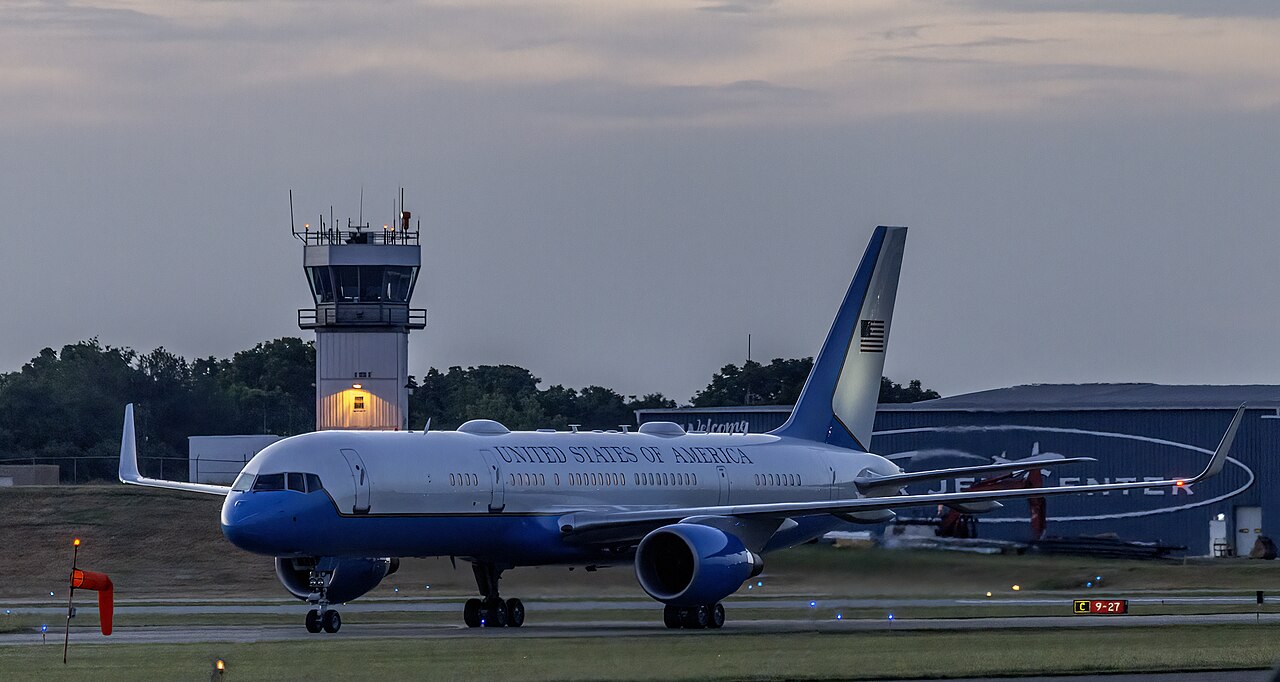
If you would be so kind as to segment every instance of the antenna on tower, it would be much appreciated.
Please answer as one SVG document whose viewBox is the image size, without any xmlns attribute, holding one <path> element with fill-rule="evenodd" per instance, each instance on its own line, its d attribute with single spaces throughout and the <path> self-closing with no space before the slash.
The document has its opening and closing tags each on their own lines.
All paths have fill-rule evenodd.
<svg viewBox="0 0 1280 682">
<path fill-rule="evenodd" d="M 360 194 L 359 210 L 359 214 L 358 225 L 364 225 L 363 216 L 363 185 L 361 185 Z"/>
</svg>

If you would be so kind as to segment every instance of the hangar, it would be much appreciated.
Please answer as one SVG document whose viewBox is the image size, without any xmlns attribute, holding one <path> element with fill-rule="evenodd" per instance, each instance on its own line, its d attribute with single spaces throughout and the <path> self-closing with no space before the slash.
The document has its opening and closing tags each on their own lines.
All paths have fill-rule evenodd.
<svg viewBox="0 0 1280 682">
<path fill-rule="evenodd" d="M 990 390 L 910 404 L 881 404 L 877 411 L 871 450 L 895 460 L 908 471 L 972 465 L 1000 458 L 1014 460 L 1045 453 L 1094 457 L 1099 461 L 1045 470 L 1045 485 L 1078 485 L 1160 479 L 1197 472 L 1205 464 L 1238 406 L 1250 404 L 1225 470 L 1218 477 L 1191 487 L 1059 497 L 1048 499 L 1048 536 L 1116 534 L 1123 539 L 1184 546 L 1188 555 L 1247 555 L 1269 524 L 1280 523 L 1280 469 L 1274 461 L 1280 449 L 1280 385 L 1186 386 L 1148 384 L 1037 384 Z M 637 422 L 674 421 L 693 431 L 732 432 L 765 432 L 784 423 L 791 406 L 716 407 L 637 410 Z M 1003 508 L 978 517 L 981 537 L 1024 541 L 1031 536 L 1028 506 L 1014 501 Z M 973 479 L 959 478 L 910 488 L 910 493 L 945 492 L 967 487 Z"/>
</svg>

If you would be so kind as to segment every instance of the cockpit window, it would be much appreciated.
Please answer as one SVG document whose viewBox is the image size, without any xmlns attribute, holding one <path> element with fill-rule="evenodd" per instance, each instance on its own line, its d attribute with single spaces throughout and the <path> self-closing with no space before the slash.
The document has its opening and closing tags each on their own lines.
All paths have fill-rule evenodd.
<svg viewBox="0 0 1280 682">
<path fill-rule="evenodd" d="M 310 473 L 304 474 L 306 481 L 306 486 L 307 492 L 314 492 L 324 490 L 320 479 L 318 475 Z"/>
<path fill-rule="evenodd" d="M 305 493 L 304 475 L 300 473 L 287 473 L 287 486 L 289 490 Z"/>
<path fill-rule="evenodd" d="M 240 473 L 233 484 L 231 490 L 239 492 L 248 491 L 252 486 L 255 476 L 249 473 Z"/>
<path fill-rule="evenodd" d="M 262 474 L 258 476 L 253 486 L 253 491 L 278 491 L 285 490 L 285 474 L 281 473 L 275 474 Z"/>
</svg>

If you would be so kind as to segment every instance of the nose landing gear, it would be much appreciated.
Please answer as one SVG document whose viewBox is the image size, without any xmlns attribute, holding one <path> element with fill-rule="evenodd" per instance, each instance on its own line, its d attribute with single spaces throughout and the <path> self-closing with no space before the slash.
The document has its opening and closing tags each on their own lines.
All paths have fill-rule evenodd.
<svg viewBox="0 0 1280 682">
<path fill-rule="evenodd" d="M 469 627 L 521 627 L 525 619 L 525 611 L 522 601 L 514 598 L 505 600 L 499 597 L 498 584 L 502 570 L 494 565 L 476 562 L 472 564 L 478 588 L 483 598 L 471 598 L 465 602 L 463 611 L 464 623 Z"/>
<path fill-rule="evenodd" d="M 307 612 L 305 619 L 305 626 L 308 632 L 315 634 L 323 631 L 330 634 L 338 632 L 341 626 L 341 618 L 337 610 L 330 608 L 327 593 L 329 582 L 332 578 L 332 572 L 312 570 L 307 583 L 313 592 L 306 600 L 317 607 Z"/>
</svg>

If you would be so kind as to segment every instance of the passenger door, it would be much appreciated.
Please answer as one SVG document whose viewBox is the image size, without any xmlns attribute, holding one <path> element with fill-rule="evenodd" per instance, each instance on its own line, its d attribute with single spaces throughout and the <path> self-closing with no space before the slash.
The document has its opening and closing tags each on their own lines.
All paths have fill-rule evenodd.
<svg viewBox="0 0 1280 682">
<path fill-rule="evenodd" d="M 369 477 L 362 459 L 356 451 L 351 449 L 342 449 L 341 453 L 350 467 L 355 485 L 355 501 L 351 512 L 357 514 L 367 514 L 370 509 L 370 496 L 371 487 Z"/>
<path fill-rule="evenodd" d="M 730 482 L 727 476 L 727 472 L 725 466 L 716 466 L 717 471 L 719 490 L 717 505 L 726 505 L 729 503 L 730 489 Z"/>
<path fill-rule="evenodd" d="M 492 451 L 487 449 L 481 449 L 480 453 L 490 473 L 491 487 L 491 493 L 489 507 L 489 512 L 501 512 L 505 506 L 505 482 L 502 475 L 501 464 Z"/>
</svg>

